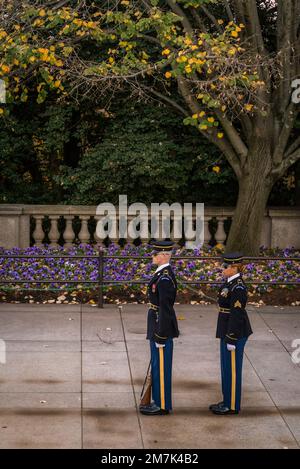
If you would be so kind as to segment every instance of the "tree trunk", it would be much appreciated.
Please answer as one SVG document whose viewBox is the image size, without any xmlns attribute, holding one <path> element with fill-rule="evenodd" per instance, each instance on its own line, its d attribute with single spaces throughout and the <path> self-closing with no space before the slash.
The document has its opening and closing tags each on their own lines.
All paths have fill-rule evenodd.
<svg viewBox="0 0 300 469">
<path fill-rule="evenodd" d="M 300 206 L 300 161 L 298 161 L 295 167 L 295 204 L 296 206 Z"/>
<path fill-rule="evenodd" d="M 261 244 L 261 238 L 263 219 L 269 196 L 275 180 L 270 177 L 270 170 L 269 166 L 271 158 L 269 153 L 262 154 L 260 150 L 260 154 L 251 152 L 248 156 L 248 160 L 250 165 L 246 174 L 241 177 L 239 181 L 239 192 L 238 199 L 226 246 L 226 252 L 235 251 L 242 251 L 244 255 L 255 256 L 259 255 L 259 248 Z"/>
</svg>

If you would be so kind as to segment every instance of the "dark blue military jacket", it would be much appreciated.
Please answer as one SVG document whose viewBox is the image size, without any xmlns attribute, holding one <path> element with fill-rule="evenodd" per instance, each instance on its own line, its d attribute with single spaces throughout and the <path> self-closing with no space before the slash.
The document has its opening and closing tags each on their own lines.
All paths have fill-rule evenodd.
<svg viewBox="0 0 300 469">
<path fill-rule="evenodd" d="M 174 305 L 177 289 L 177 284 L 175 276 L 170 265 L 169 265 L 154 274 L 148 285 L 148 297 L 151 305 L 148 312 L 147 327 L 147 339 L 152 340 L 163 345 L 168 338 L 178 337 L 179 333 L 176 315 L 174 309 Z"/>
<path fill-rule="evenodd" d="M 250 323 L 245 307 L 247 302 L 247 288 L 240 274 L 239 277 L 234 278 L 229 282 L 224 283 L 220 288 L 218 294 L 219 313 L 217 325 L 216 337 L 219 338 L 225 339 L 225 342 L 230 344 L 235 345 L 237 340 L 243 338 L 250 336 L 253 332 Z"/>
</svg>

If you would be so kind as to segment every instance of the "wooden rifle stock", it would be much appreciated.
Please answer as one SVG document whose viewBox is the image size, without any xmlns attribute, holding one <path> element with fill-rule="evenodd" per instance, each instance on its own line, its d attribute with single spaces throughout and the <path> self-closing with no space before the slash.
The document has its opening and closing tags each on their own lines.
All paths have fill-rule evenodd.
<svg viewBox="0 0 300 469">
<path fill-rule="evenodd" d="M 151 359 L 150 361 L 147 372 L 144 382 L 141 394 L 140 406 L 145 406 L 150 405 L 151 401 L 151 396 L 152 380 L 150 366 L 151 368 Z"/>
</svg>

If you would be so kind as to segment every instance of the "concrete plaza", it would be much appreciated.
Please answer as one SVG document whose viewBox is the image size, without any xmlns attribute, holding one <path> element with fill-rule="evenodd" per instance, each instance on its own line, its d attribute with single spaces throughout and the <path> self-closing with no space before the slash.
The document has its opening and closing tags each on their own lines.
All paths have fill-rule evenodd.
<svg viewBox="0 0 300 469">
<path fill-rule="evenodd" d="M 217 315 L 217 306 L 181 305 L 176 306 L 181 336 L 175 340 L 173 378 L 173 415 L 152 417 L 139 415 L 136 408 L 149 359 L 149 347 L 145 337 L 147 305 L 124 305 L 120 311 L 116 305 L 107 305 L 103 310 L 87 305 L 60 305 L 0 304 L 0 338 L 6 346 L 6 364 L 0 363 L 0 448 L 252 448 L 300 448 L 300 364 L 294 364 L 291 358 L 293 340 L 300 338 L 300 312 L 298 307 L 247 307 L 254 332 L 246 347 L 244 367 L 243 409 L 239 416 L 215 416 L 208 411 L 208 404 L 220 401 L 219 342 L 214 338 Z"/>
</svg>

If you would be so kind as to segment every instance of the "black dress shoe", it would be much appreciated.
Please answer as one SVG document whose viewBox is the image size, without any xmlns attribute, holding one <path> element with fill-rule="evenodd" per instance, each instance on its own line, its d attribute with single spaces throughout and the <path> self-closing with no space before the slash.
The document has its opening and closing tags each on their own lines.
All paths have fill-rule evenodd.
<svg viewBox="0 0 300 469">
<path fill-rule="evenodd" d="M 150 404 L 141 404 L 139 405 L 139 409 L 145 408 L 146 406 L 146 408 L 156 406 L 155 402 L 152 401 Z"/>
<path fill-rule="evenodd" d="M 146 406 L 140 407 L 140 412 L 144 415 L 165 415 L 169 414 L 169 410 L 162 409 L 159 407 L 155 405 L 148 405 L 150 406 Z"/>
<path fill-rule="evenodd" d="M 220 406 L 224 406 L 224 401 L 222 401 L 216 404 L 212 404 L 209 406 L 209 410 L 213 411 L 215 408 L 219 408 Z"/>
<path fill-rule="evenodd" d="M 239 411 L 230 409 L 230 408 L 224 406 L 224 405 L 213 409 L 212 412 L 217 415 L 230 415 L 239 414 Z"/>
</svg>

